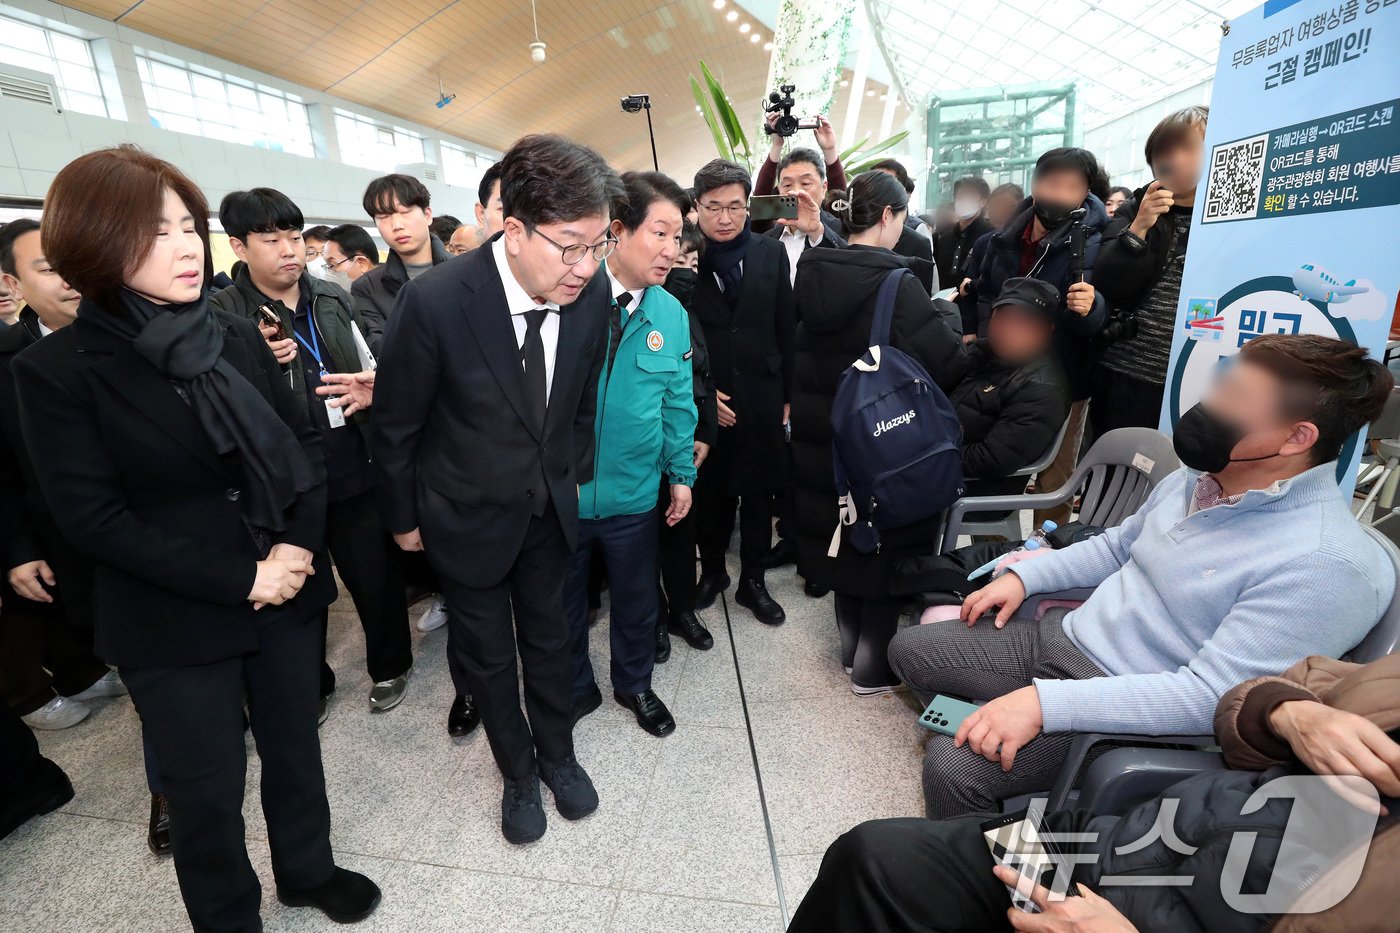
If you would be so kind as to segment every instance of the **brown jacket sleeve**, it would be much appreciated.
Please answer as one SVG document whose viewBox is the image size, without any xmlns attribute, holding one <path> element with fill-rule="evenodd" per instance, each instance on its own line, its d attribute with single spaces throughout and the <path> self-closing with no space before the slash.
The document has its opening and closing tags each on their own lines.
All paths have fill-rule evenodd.
<svg viewBox="0 0 1400 933">
<path fill-rule="evenodd" d="M 1258 771 L 1295 757 L 1286 742 L 1273 733 L 1268 717 L 1276 706 L 1291 700 L 1314 700 L 1361 715 L 1387 730 L 1400 726 L 1400 655 L 1393 655 L 1365 665 L 1318 656 L 1307 657 L 1277 677 L 1258 678 L 1236 686 L 1222 697 L 1215 714 L 1215 732 L 1229 767 Z"/>
</svg>

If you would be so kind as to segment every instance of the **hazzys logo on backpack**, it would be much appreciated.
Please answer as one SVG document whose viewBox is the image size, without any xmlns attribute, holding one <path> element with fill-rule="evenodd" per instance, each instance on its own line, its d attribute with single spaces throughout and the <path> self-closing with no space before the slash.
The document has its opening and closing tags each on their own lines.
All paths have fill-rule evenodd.
<svg viewBox="0 0 1400 933">
<path fill-rule="evenodd" d="M 890 272 L 878 290 L 869 351 L 842 373 L 832 405 L 833 461 L 841 517 L 827 554 L 837 556 L 844 529 L 849 544 L 862 554 L 879 550 L 880 530 L 907 526 L 933 517 L 963 494 L 959 421 L 950 402 L 918 361 L 889 344 L 895 297 L 908 268 Z"/>
<path fill-rule="evenodd" d="M 877 422 L 874 430 L 871 436 L 878 437 L 884 433 L 902 425 L 910 423 L 917 417 L 917 413 L 912 409 L 906 413 L 890 420 Z"/>
</svg>

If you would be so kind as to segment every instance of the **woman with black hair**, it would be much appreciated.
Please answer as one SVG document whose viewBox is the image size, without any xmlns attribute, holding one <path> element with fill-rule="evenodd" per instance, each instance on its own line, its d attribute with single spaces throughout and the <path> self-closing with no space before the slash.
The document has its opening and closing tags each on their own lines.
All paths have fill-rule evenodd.
<svg viewBox="0 0 1400 933">
<path fill-rule="evenodd" d="M 291 906 L 315 906 L 340 923 L 360 920 L 376 908 L 381 892 L 368 878 L 335 866 L 316 721 L 320 632 L 317 615 L 335 598 L 335 584 L 321 550 L 326 512 L 326 478 L 320 438 L 254 324 L 215 309 L 204 297 L 209 274 L 208 207 L 198 187 L 173 166 L 130 146 L 84 154 L 57 174 L 46 197 L 42 239 L 47 260 L 83 296 L 73 324 L 37 343 L 14 363 L 23 427 L 46 499 L 64 504 L 53 516 L 67 540 L 97 563 L 94 587 L 95 642 L 102 656 L 118 667 L 140 717 L 167 801 L 175 870 L 194 930 L 260 931 L 261 886 L 247 856 L 242 808 L 246 778 L 244 702 L 262 766 L 261 795 L 279 900 Z"/>
<path fill-rule="evenodd" d="M 855 693 L 864 696 L 888 692 L 899 684 L 886 659 L 886 649 L 896 629 L 900 607 L 889 595 L 888 574 L 896 558 L 931 548 L 936 529 L 932 520 L 897 529 L 882 529 L 880 552 L 863 555 L 844 542 L 833 558 L 826 553 L 838 524 L 838 498 L 832 465 L 831 411 L 839 377 L 869 346 L 877 292 L 889 272 L 910 262 L 891 251 L 905 227 L 909 195 L 897 179 L 883 171 L 870 171 L 855 178 L 838 213 L 847 229 L 848 249 L 815 247 L 805 251 L 798 264 L 795 292 L 799 312 L 792 403 L 792 438 L 799 551 L 798 572 L 809 584 L 833 591 L 843 661 Z M 958 383 L 968 366 L 958 336 L 943 322 L 916 276 L 907 275 L 897 289 L 890 344 L 918 360 L 945 393 Z"/>
</svg>

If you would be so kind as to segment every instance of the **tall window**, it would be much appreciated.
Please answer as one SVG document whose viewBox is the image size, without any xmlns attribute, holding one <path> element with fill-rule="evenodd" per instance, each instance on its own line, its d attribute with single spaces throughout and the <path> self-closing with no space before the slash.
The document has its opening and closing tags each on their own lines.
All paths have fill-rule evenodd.
<svg viewBox="0 0 1400 933">
<path fill-rule="evenodd" d="M 385 125 L 341 109 L 335 109 L 335 127 L 342 161 L 348 164 L 383 171 L 392 171 L 396 165 L 425 162 L 424 140 L 421 135 L 405 128 Z"/>
<path fill-rule="evenodd" d="M 310 157 L 315 155 L 306 106 L 299 96 L 198 66 L 176 64 L 145 55 L 137 55 L 137 64 L 151 122 L 161 128 Z"/>
<path fill-rule="evenodd" d="M 105 117 L 109 115 L 89 41 L 0 16 L 0 61 L 53 76 L 64 109 Z"/>
<path fill-rule="evenodd" d="M 444 140 L 439 143 L 442 155 L 443 179 L 447 184 L 475 190 L 486 168 L 490 163 L 468 149 Z"/>
</svg>

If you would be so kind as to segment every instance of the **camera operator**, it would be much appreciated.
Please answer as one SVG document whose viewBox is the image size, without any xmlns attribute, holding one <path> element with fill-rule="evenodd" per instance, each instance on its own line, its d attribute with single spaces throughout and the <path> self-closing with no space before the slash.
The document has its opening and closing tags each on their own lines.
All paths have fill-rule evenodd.
<svg viewBox="0 0 1400 933">
<path fill-rule="evenodd" d="M 1156 126 L 1146 141 L 1145 156 L 1156 180 L 1138 190 L 1120 206 L 1104 233 L 1093 281 L 1116 311 L 1100 338 L 1107 345 L 1094 373 L 1091 418 L 1094 435 L 1125 426 L 1157 427 L 1162 402 L 1196 186 L 1203 169 L 1204 137 L 1209 109 L 1194 105 L 1169 115 Z"/>
<path fill-rule="evenodd" d="M 839 158 L 835 130 L 823 115 L 815 115 L 809 119 L 818 125 L 811 131 L 824 163 L 825 186 L 832 189 L 845 190 L 847 182 L 844 170 Z M 778 185 L 784 147 L 789 138 L 772 131 L 770 135 L 770 151 L 755 175 L 754 193 L 760 195 L 778 193 Z M 765 114 L 765 125 L 771 129 L 783 114 L 779 109 Z M 764 233 L 774 225 L 772 221 L 754 221 L 752 225 L 753 232 Z"/>
</svg>

